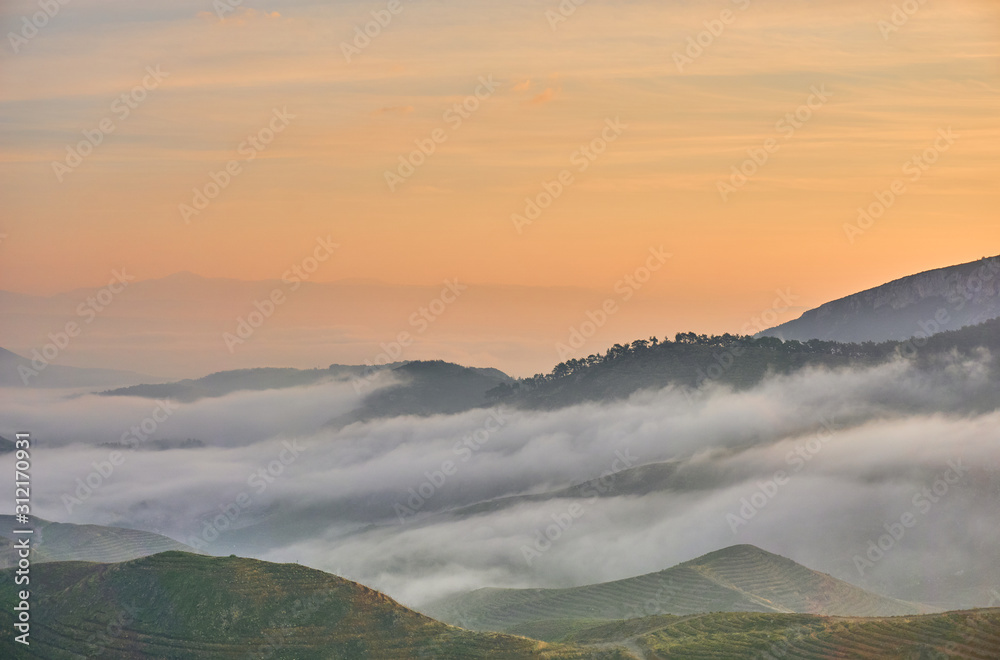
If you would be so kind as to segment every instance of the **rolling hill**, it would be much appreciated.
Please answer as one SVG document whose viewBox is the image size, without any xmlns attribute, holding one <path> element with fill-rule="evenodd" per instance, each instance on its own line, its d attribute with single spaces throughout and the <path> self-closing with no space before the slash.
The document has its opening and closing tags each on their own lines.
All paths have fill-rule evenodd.
<svg viewBox="0 0 1000 660">
<path fill-rule="evenodd" d="M 994 660 L 1000 656 L 1000 608 L 915 616 L 880 618 L 823 617 L 803 614 L 715 613 L 682 617 L 663 615 L 583 627 L 556 637 L 561 641 L 591 645 L 622 646 L 641 658 L 668 660 L 728 660 L 794 658 L 798 660 L 942 660 L 946 658 L 963 658 L 969 660 Z M 551 631 L 553 626 L 544 624 L 520 626 L 522 634 Z"/>
<path fill-rule="evenodd" d="M 107 563 L 124 561 L 172 550 L 196 553 L 194 549 L 167 537 L 151 532 L 115 527 L 50 522 L 33 516 L 29 526 L 35 530 L 32 536 L 33 551 L 32 562 L 51 561 L 86 561 Z M 9 530 L 23 527 L 15 522 L 12 515 L 0 515 L 0 540 L 14 540 Z M 5 553 L 0 558 L 0 568 L 6 568 L 12 565 L 14 557 L 11 553 Z"/>
<path fill-rule="evenodd" d="M 953 330 L 1000 317 L 1000 256 L 959 265 L 937 269 L 913 275 L 827 303 L 805 313 L 799 318 L 766 330 L 761 335 L 804 341 L 815 339 L 853 342 L 903 340 L 931 328 L 930 335 L 938 331 L 934 329 Z"/>
<path fill-rule="evenodd" d="M 488 368 L 470 368 L 438 360 L 391 363 L 377 367 L 332 365 L 327 369 L 308 370 L 265 368 L 218 372 L 205 377 L 168 383 L 135 385 L 102 392 L 103 396 L 133 396 L 156 399 L 165 398 L 186 402 L 221 396 L 240 391 L 292 388 L 336 380 L 352 382 L 365 396 L 357 408 L 331 421 L 331 425 L 342 427 L 355 422 L 404 415 L 450 414 L 485 405 L 487 401 L 486 392 L 502 384 L 514 382 L 511 378 L 499 370 Z"/>
<path fill-rule="evenodd" d="M 755 658 L 929 660 L 942 657 L 991 660 L 1000 654 L 1000 608 L 938 614 L 867 618 L 750 612 L 717 612 L 684 616 L 658 615 L 622 620 L 541 620 L 516 626 L 517 635 L 475 632 L 449 626 L 403 607 L 385 595 L 339 577 L 295 564 L 277 564 L 235 557 L 209 557 L 179 552 L 167 552 L 122 563 L 54 562 L 32 567 L 31 647 L 14 643 L 12 634 L 0 637 L 0 657 L 17 659 L 42 658 L 57 660 L 84 657 L 190 659 L 262 658 L 359 660 L 481 658 L 520 660 L 651 660 L 655 659 L 716 660 Z M 9 574 L 0 575 L 0 599 L 16 603 L 17 588 Z M 12 610 L 0 609 L 0 626 L 10 629 L 14 620 Z"/>
<path fill-rule="evenodd" d="M 97 655 L 110 658 L 213 659 L 277 658 L 282 659 L 429 658 L 565 659 L 630 658 L 621 649 L 585 650 L 500 634 L 476 633 L 448 626 L 405 608 L 383 594 L 344 579 L 295 564 L 277 564 L 234 557 L 209 557 L 177 552 L 169 552 L 118 564 L 59 562 L 39 565 L 32 568 L 32 621 L 30 649 L 14 642 L 10 633 L 0 637 L 0 656 L 7 658 L 42 658 L 58 660 Z M 16 587 L 8 574 L 0 582 L 0 600 L 15 603 Z M 0 613 L 0 626 L 11 631 L 14 611 L 6 607 Z"/>
<path fill-rule="evenodd" d="M 409 362 L 389 370 L 387 374 L 399 382 L 373 391 L 366 396 L 359 407 L 331 421 L 331 426 L 342 427 L 355 422 L 362 422 L 374 419 L 405 415 L 426 416 L 436 414 L 453 414 L 486 405 L 486 393 L 500 385 L 514 382 L 511 378 L 497 369 L 466 367 L 438 360 Z"/>
<path fill-rule="evenodd" d="M 132 396 L 156 399 L 167 398 L 183 402 L 191 402 L 206 398 L 220 397 L 234 392 L 289 388 L 316 384 L 328 380 L 346 379 L 363 373 L 365 368 L 339 365 L 332 365 L 327 369 L 304 370 L 288 368 L 258 368 L 217 372 L 201 378 L 165 383 L 136 385 L 100 392 L 104 396 Z"/>
<path fill-rule="evenodd" d="M 473 629 L 498 631 L 521 630 L 524 624 L 558 620 L 612 620 L 634 618 L 651 614 L 693 614 L 709 612 L 747 612 L 802 613 L 832 616 L 893 616 L 931 612 L 929 607 L 880 596 L 800 565 L 791 560 L 748 545 L 738 545 L 711 553 L 660 572 L 616 581 L 564 589 L 483 589 L 437 601 L 421 609 L 430 616 Z"/>
</svg>

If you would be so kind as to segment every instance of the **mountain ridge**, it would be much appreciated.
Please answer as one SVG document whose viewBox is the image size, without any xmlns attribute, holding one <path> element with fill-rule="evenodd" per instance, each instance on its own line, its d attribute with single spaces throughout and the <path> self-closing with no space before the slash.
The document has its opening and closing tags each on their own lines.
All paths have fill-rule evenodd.
<svg viewBox="0 0 1000 660">
<path fill-rule="evenodd" d="M 157 377 L 126 370 L 67 366 L 49 363 L 48 360 L 35 362 L 31 359 L 4 348 L 0 348 L 0 387 L 30 387 L 53 388 L 120 386 L 149 381 L 155 382 L 162 380 Z"/>
<path fill-rule="evenodd" d="M 850 342 L 901 340 L 928 334 L 927 328 L 954 330 L 995 318 L 1000 317 L 1000 255 L 962 264 L 943 267 L 901 277 L 886 283 L 828 302 L 804 313 L 798 318 L 768 329 L 756 335 L 803 341 L 814 339 Z"/>
<path fill-rule="evenodd" d="M 893 616 L 936 612 L 935 608 L 878 595 L 801 565 L 789 559 L 745 543 L 717 550 L 658 572 L 607 582 L 560 589 L 506 589 L 486 588 L 432 602 L 421 609 L 431 616 L 474 629 L 503 631 L 541 619 L 562 620 L 585 619 L 610 621 L 637 617 L 649 603 L 655 603 L 655 614 L 687 615 L 715 611 L 793 613 L 832 616 Z"/>
</svg>

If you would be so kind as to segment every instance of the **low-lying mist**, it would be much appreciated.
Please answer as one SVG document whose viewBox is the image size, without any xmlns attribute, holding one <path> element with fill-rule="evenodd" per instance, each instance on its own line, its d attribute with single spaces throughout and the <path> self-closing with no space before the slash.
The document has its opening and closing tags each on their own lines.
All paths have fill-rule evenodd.
<svg viewBox="0 0 1000 660">
<path fill-rule="evenodd" d="M 325 423 L 359 405 L 361 399 L 348 382 L 232 395 L 167 406 L 148 399 L 7 390 L 0 409 L 9 426 L 31 431 L 37 446 L 33 459 L 33 514 L 56 521 L 119 525 L 156 531 L 209 552 L 242 554 L 277 561 L 295 561 L 355 579 L 415 607 L 443 595 L 483 587 L 573 586 L 652 572 L 729 545 L 748 542 L 869 589 L 942 607 L 986 605 L 1000 581 L 1000 530 L 995 521 L 1000 492 L 1000 402 L 992 358 L 984 353 L 977 359 L 954 358 L 926 373 L 903 359 L 867 370 L 805 370 L 738 393 L 718 386 L 696 395 L 678 388 L 642 392 L 620 402 L 579 405 L 546 412 L 486 407 L 461 414 L 380 419 L 336 430 Z M 205 446 L 156 451 L 149 439 L 199 439 Z M 0 461 L 10 471 L 11 454 Z"/>
</svg>

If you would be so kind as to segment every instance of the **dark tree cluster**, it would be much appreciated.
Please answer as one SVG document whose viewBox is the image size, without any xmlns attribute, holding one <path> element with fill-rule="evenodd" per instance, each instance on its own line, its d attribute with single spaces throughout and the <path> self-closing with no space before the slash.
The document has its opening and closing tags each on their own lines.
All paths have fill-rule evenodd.
<svg viewBox="0 0 1000 660">
<path fill-rule="evenodd" d="M 625 368 L 633 374 L 654 369 L 665 376 L 699 385 L 708 369 L 722 370 L 735 379 L 757 380 L 766 372 L 787 372 L 805 366 L 870 366 L 898 357 L 925 360 L 944 351 L 955 350 L 966 352 L 979 347 L 1000 351 L 1000 318 L 980 324 L 927 337 L 917 336 L 899 341 L 847 343 L 814 339 L 805 342 L 735 334 L 710 335 L 687 332 L 677 333 L 672 340 L 654 336 L 624 344 L 615 344 L 604 352 L 560 362 L 547 374 L 539 374 L 501 385 L 487 393 L 488 399 L 499 400 L 570 379 L 587 379 Z"/>
</svg>

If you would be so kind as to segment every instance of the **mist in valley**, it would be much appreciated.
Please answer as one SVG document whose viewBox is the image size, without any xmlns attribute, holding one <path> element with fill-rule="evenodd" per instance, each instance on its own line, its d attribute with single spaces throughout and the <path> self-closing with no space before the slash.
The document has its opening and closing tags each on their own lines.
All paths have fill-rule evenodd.
<svg viewBox="0 0 1000 660">
<path fill-rule="evenodd" d="M 994 502 L 1000 493 L 998 382 L 994 357 L 982 350 L 975 357 L 941 357 L 930 371 L 902 358 L 869 368 L 808 368 L 737 392 L 719 384 L 696 391 L 677 386 L 637 392 L 626 399 L 537 411 L 497 404 L 454 414 L 377 418 L 344 426 L 331 425 L 380 391 L 360 393 L 348 381 L 232 394 L 184 403 L 52 391 L 6 390 L 0 411 L 15 427 L 32 429 L 37 444 L 35 513 L 49 520 L 134 527 L 164 534 L 212 554 L 237 554 L 281 562 L 298 562 L 361 582 L 416 607 L 443 596 L 483 587 L 567 587 L 650 573 L 730 545 L 749 543 L 881 594 L 947 608 L 988 605 L 1000 577 Z"/>
</svg>

